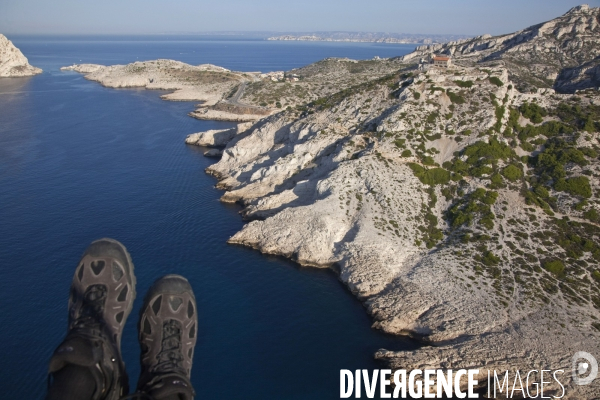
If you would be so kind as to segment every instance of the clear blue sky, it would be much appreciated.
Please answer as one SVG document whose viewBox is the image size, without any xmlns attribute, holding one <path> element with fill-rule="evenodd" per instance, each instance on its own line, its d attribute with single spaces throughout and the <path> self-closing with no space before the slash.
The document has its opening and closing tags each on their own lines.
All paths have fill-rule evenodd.
<svg viewBox="0 0 600 400">
<path fill-rule="evenodd" d="M 192 33 L 206 31 L 375 31 L 380 32 L 477 35 L 487 33 L 495 35 L 512 32 L 561 15 L 584 0 L 340 0 L 309 0 L 290 2 L 283 0 L 260 0 L 250 1 L 228 0 L 28 0 L 0 0 L 0 32 L 8 34 L 46 33 L 55 34 L 152 34 L 170 32 Z M 593 7 L 600 7 L 600 0 L 588 0 L 588 4 Z"/>
</svg>

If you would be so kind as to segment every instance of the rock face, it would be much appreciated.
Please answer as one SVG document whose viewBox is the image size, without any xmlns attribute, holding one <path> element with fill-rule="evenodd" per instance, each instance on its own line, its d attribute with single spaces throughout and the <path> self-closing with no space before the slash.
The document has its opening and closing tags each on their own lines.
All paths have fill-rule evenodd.
<svg viewBox="0 0 600 400">
<path fill-rule="evenodd" d="M 29 65 L 27 58 L 22 53 L 19 49 L 15 47 L 11 41 L 7 39 L 4 35 L 0 34 L 0 77 L 19 77 L 30 76 L 42 73 L 41 69 Z"/>
<path fill-rule="evenodd" d="M 565 93 L 573 93 L 579 90 L 593 89 L 600 90 L 600 60 L 597 59 L 576 67 L 572 68 L 563 69 L 557 79 L 555 85 L 557 91 Z"/>
<path fill-rule="evenodd" d="M 498 36 L 483 35 L 472 39 L 417 47 L 414 52 L 402 57 L 403 61 L 417 60 L 422 57 L 427 57 L 433 54 L 447 54 L 461 60 L 462 64 L 493 64 L 501 62 L 510 67 L 511 77 L 523 92 L 534 87 L 554 87 L 558 90 L 570 91 L 592 87 L 598 87 L 597 83 L 590 83 L 587 75 L 576 74 L 574 82 L 568 82 L 572 75 L 567 70 L 596 59 L 600 54 L 600 8 L 590 8 L 587 4 L 573 8 L 560 17 L 511 34 Z"/>
<path fill-rule="evenodd" d="M 523 162 L 522 155 L 531 156 L 551 146 L 553 134 L 545 129 L 568 116 L 530 116 L 529 104 L 535 103 L 543 110 L 565 109 L 575 104 L 592 111 L 599 96 L 588 99 L 555 94 L 553 90 L 531 94 L 518 93 L 507 69 L 463 68 L 440 70 L 433 68 L 424 74 L 402 73 L 335 94 L 312 106 L 300 116 L 290 111 L 265 118 L 227 144 L 220 161 L 206 170 L 220 180 L 217 187 L 226 190 L 221 201 L 243 203 L 242 216 L 251 221 L 228 241 L 290 258 L 303 265 L 334 268 L 348 288 L 365 303 L 376 327 L 389 333 L 414 336 L 434 345 L 410 352 L 379 351 L 376 356 L 395 368 L 480 368 L 484 383 L 487 370 L 529 370 L 543 367 L 568 371 L 561 382 L 567 385 L 567 398 L 586 398 L 600 389 L 598 383 L 581 388 L 570 384 L 570 357 L 579 350 L 600 354 L 599 289 L 600 229 L 597 222 L 599 180 L 590 181 L 592 196 L 587 198 L 565 192 L 562 184 L 540 183 L 540 164 Z M 582 173 L 600 176 L 600 163 L 597 158 L 600 112 L 590 111 L 599 122 L 568 146 L 588 155 L 577 164 L 565 163 L 567 181 L 577 182 Z M 557 234 L 588 239 L 588 250 L 567 256 L 569 246 Z M 578 122 L 564 131 L 582 131 Z M 537 146 L 527 141 L 535 137 Z"/>
</svg>

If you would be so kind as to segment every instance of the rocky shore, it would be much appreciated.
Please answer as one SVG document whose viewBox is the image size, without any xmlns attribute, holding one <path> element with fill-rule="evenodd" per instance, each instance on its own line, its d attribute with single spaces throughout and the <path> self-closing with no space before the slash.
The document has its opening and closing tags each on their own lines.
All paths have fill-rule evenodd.
<svg viewBox="0 0 600 400">
<path fill-rule="evenodd" d="M 546 85 L 524 93 L 518 90 L 524 75 L 501 57 L 487 58 L 485 51 L 454 54 L 455 67 L 419 70 L 409 64 L 396 73 L 314 101 L 301 113 L 290 110 L 263 119 L 241 133 L 231 134 L 220 161 L 206 169 L 219 180 L 217 187 L 226 191 L 220 200 L 243 204 L 242 216 L 250 222 L 228 242 L 290 258 L 305 266 L 333 268 L 351 291 L 362 300 L 374 320 L 373 326 L 388 333 L 415 337 L 430 345 L 411 352 L 378 351 L 375 357 L 401 369 L 478 368 L 485 383 L 487 370 L 528 371 L 534 369 L 564 369 L 567 398 L 592 398 L 600 389 L 599 383 L 578 387 L 571 382 L 571 358 L 578 350 L 600 355 L 600 273 L 599 162 L 600 96 L 597 91 L 560 94 Z M 555 27 L 548 41 L 598 35 L 598 27 L 588 21 L 597 18 L 598 10 L 580 6 L 558 19 L 542 25 Z M 535 46 L 522 39 L 513 60 L 526 50 L 546 52 L 539 36 L 529 35 Z M 561 388 L 556 384 L 545 391 L 560 396 Z M 422 49 L 406 60 L 423 57 Z"/>
<path fill-rule="evenodd" d="M 41 69 L 29 65 L 28 60 L 19 49 L 15 47 L 11 41 L 7 39 L 4 35 L 0 34 L 0 77 L 21 77 L 37 75 L 43 72 Z"/>
<path fill-rule="evenodd" d="M 600 355 L 600 95 L 594 85 L 600 9 L 581 6 L 554 20 L 503 37 L 482 36 L 471 40 L 417 48 L 415 53 L 396 60 L 368 60 L 330 59 L 282 74 L 276 79 L 244 76 L 228 71 L 183 86 L 181 76 L 196 79 L 196 74 L 184 75 L 190 66 L 173 65 L 165 75 L 162 60 L 89 70 L 87 78 L 115 88 L 129 84 L 195 94 L 207 110 L 201 114 L 213 118 L 212 111 L 251 115 L 255 106 L 271 110 L 234 129 L 202 132 L 187 136 L 187 144 L 212 147 L 208 156 L 222 157 L 206 171 L 218 179 L 217 187 L 226 191 L 220 200 L 243 205 L 242 216 L 249 222 L 228 242 L 287 257 L 307 267 L 332 268 L 363 303 L 373 319 L 373 327 L 392 334 L 413 336 L 428 345 L 411 352 L 378 351 L 376 357 L 399 369 L 478 368 L 485 383 L 487 370 L 508 371 L 540 369 L 562 370 L 567 399 L 594 398 L 600 391 L 600 381 L 581 387 L 572 383 L 571 358 L 578 350 Z M 453 55 L 450 68 L 426 65 L 420 60 L 436 53 Z M 550 383 L 544 394 L 561 396 L 560 386 Z M 162 75 L 147 71 L 152 62 Z"/>
</svg>

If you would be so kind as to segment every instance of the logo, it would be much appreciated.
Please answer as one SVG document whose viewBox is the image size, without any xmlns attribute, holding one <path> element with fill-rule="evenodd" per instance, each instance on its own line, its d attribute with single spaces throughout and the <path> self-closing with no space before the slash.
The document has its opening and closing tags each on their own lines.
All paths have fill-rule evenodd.
<svg viewBox="0 0 600 400">
<path fill-rule="evenodd" d="M 360 398 L 363 393 L 368 398 L 374 398 L 378 391 L 381 398 L 404 398 L 408 395 L 413 399 L 442 397 L 443 396 L 459 398 L 479 398 L 477 391 L 483 388 L 478 381 L 485 376 L 485 372 L 477 369 L 469 370 L 464 369 L 454 370 L 399 370 L 393 371 L 388 369 L 380 370 L 375 369 L 370 375 L 368 370 L 340 370 L 340 398 L 345 399 L 352 397 Z M 531 370 L 507 370 L 503 371 L 487 370 L 487 377 L 487 389 L 487 398 L 514 398 L 515 394 L 522 398 L 548 398 L 561 399 L 565 396 L 564 369 L 533 369 Z M 598 376 L 598 362 L 589 352 L 579 351 L 572 356 L 572 383 L 579 386 L 590 385 Z"/>
<path fill-rule="evenodd" d="M 572 372 L 573 382 L 577 385 L 588 385 L 597 377 L 598 373 L 598 365 L 597 361 L 591 354 L 586 352 L 581 351 L 576 353 L 575 353 L 572 359 Z"/>
</svg>

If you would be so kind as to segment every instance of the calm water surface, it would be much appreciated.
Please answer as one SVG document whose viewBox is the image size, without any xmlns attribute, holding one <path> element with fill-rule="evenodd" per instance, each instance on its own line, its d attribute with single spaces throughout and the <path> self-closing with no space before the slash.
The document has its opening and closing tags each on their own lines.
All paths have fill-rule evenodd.
<svg viewBox="0 0 600 400">
<path fill-rule="evenodd" d="M 136 38 L 75 40 L 66 38 L 11 37 L 34 65 L 44 69 L 44 74 L 30 78 L 0 79 L 0 304 L 2 308 L 0 396 L 3 400 L 43 398 L 48 358 L 66 332 L 68 290 L 75 265 L 88 243 L 100 237 L 113 237 L 123 242 L 132 254 L 138 280 L 138 298 L 124 332 L 123 351 L 133 387 L 139 373 L 135 320 L 144 294 L 154 280 L 166 273 L 180 273 L 189 278 L 197 296 L 200 327 L 192 380 L 200 399 L 333 399 L 339 396 L 339 369 L 377 368 L 372 356 L 377 349 L 413 349 L 417 345 L 405 339 L 390 337 L 370 328 L 371 322 L 363 307 L 330 271 L 304 268 L 284 260 L 264 256 L 252 250 L 226 245 L 226 240 L 243 226 L 237 207 L 220 203 L 214 180 L 203 171 L 212 161 L 203 157 L 201 149 L 182 144 L 187 133 L 229 127 L 231 123 L 198 121 L 186 116 L 195 103 L 160 101 L 158 91 L 108 89 L 83 79 L 80 74 L 59 72 L 58 67 L 80 62 L 111 64 L 168 57 L 193 64 L 210 63 L 241 71 L 286 70 L 332 56 L 357 58 L 388 57 L 407 53 L 414 46 L 365 44 L 299 43 L 227 40 L 161 40 Z"/>
</svg>

